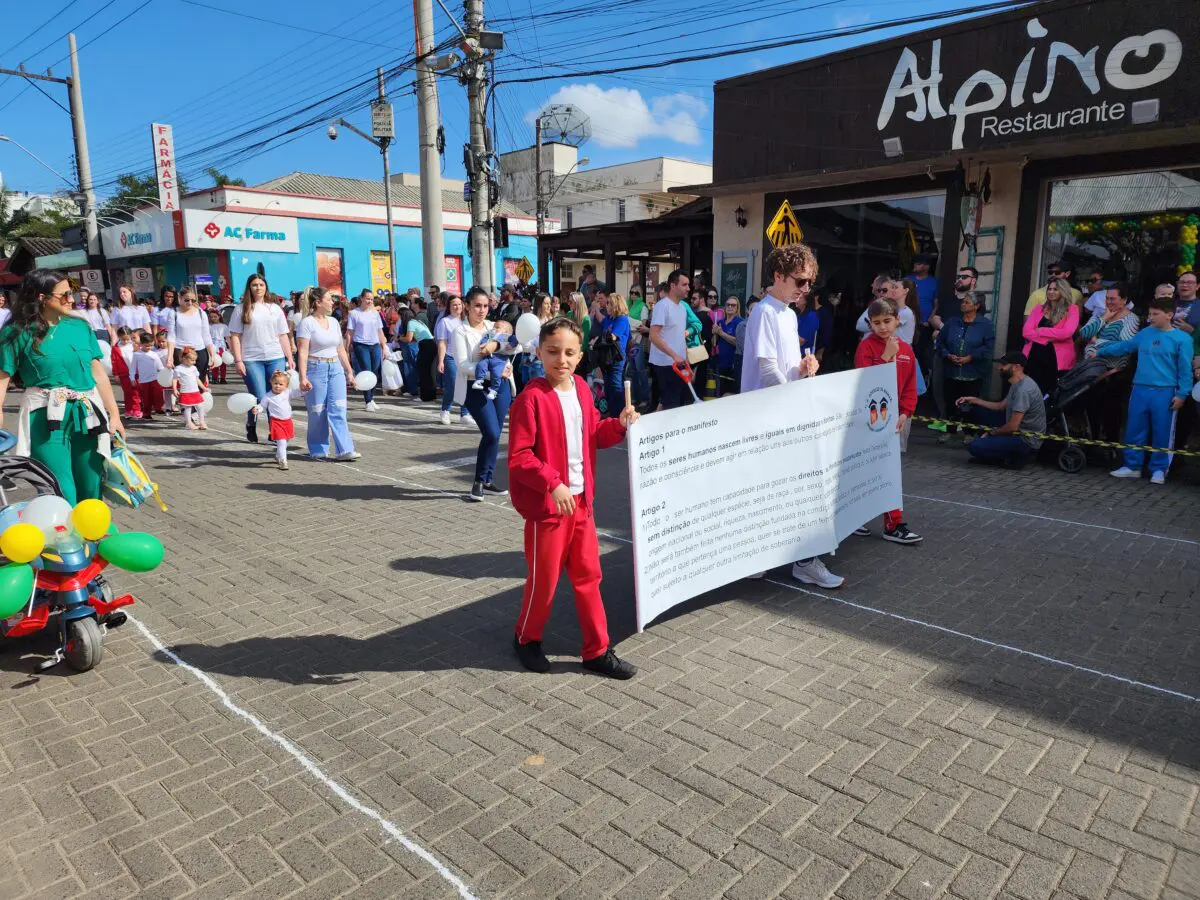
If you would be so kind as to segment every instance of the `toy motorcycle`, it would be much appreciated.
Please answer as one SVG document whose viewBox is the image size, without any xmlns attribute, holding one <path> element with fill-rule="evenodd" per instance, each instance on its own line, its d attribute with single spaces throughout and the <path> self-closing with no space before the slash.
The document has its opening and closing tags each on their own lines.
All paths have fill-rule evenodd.
<svg viewBox="0 0 1200 900">
<path fill-rule="evenodd" d="M 106 540 L 85 540 L 73 530 L 60 526 L 57 533 L 29 563 L 35 576 L 28 601 L 17 611 L 0 620 L 0 637 L 16 638 L 43 631 L 55 617 L 61 642 L 52 657 L 37 664 L 36 671 L 44 671 L 64 661 L 76 671 L 85 672 L 97 666 L 103 657 L 105 636 L 108 630 L 124 624 L 128 615 L 120 609 L 136 602 L 131 593 L 116 597 L 103 574 L 109 563 L 99 548 Z M 61 490 L 52 472 L 40 462 L 24 457 L 0 456 L 0 533 L 21 522 L 21 512 L 39 497 L 61 497 Z M 16 438 L 0 430 L 0 453 L 5 453 L 15 445 Z M 15 494 L 23 494 L 29 499 L 12 501 Z M 19 568 L 10 563 L 6 568 Z"/>
</svg>

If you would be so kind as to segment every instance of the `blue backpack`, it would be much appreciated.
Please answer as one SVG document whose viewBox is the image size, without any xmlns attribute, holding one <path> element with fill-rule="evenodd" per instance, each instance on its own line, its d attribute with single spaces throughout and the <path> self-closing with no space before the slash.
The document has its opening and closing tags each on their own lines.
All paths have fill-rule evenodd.
<svg viewBox="0 0 1200 900">
<path fill-rule="evenodd" d="M 121 504 L 136 508 L 153 498 L 165 513 L 168 509 L 159 496 L 157 483 L 152 482 L 147 471 L 124 441 L 119 435 L 113 435 L 111 455 L 105 462 L 103 485 L 103 496 L 114 504 Z"/>
</svg>

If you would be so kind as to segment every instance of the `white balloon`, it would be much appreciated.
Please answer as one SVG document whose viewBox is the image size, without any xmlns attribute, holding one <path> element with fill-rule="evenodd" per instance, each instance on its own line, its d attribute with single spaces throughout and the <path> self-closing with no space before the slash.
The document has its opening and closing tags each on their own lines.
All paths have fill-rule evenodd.
<svg viewBox="0 0 1200 900">
<path fill-rule="evenodd" d="M 221 364 L 226 365 L 232 365 L 235 363 L 235 359 L 233 355 L 229 350 L 226 350 L 221 353 Z"/>
<path fill-rule="evenodd" d="M 289 373 L 289 390 L 299 390 L 300 386 L 300 378 L 299 373 L 295 370 L 291 370 Z"/>
<path fill-rule="evenodd" d="M 257 398 L 251 394 L 242 392 L 233 394 L 227 399 L 227 407 L 232 414 L 239 415 L 243 415 L 249 412 L 253 407 L 257 405 Z"/>
<path fill-rule="evenodd" d="M 532 313 L 525 313 L 518 319 L 514 329 L 514 333 L 519 344 L 526 345 L 539 337 L 541 327 L 541 323 L 537 316 Z"/>
<path fill-rule="evenodd" d="M 20 522 L 31 524 L 39 528 L 49 542 L 57 538 L 59 528 L 70 529 L 71 504 L 63 498 L 55 495 L 41 495 L 29 502 L 20 513 Z"/>
<path fill-rule="evenodd" d="M 213 409 L 214 403 L 213 395 L 208 391 L 204 391 L 202 394 L 202 401 L 201 408 L 202 414 L 207 415 Z"/>
<path fill-rule="evenodd" d="M 156 379 L 159 385 L 163 387 L 169 387 L 173 384 L 174 376 L 173 369 L 165 368 L 158 372 Z"/>
<path fill-rule="evenodd" d="M 98 341 L 98 344 L 100 351 L 105 359 L 111 360 L 111 345 L 105 341 Z"/>
<path fill-rule="evenodd" d="M 354 383 L 357 390 L 366 392 L 376 387 L 378 380 L 375 374 L 369 371 L 364 371 L 355 376 Z"/>
</svg>

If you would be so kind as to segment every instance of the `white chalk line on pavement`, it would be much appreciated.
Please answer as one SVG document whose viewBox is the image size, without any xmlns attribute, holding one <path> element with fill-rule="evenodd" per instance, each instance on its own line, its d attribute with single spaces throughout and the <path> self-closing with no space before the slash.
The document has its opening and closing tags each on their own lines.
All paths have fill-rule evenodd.
<svg viewBox="0 0 1200 900">
<path fill-rule="evenodd" d="M 1098 524 L 1077 521 L 983 505 L 905 493 L 904 498 L 964 507 L 1022 517 L 1030 518 L 1062 524 L 1108 531 L 1122 534 L 1195 546 L 1200 546 L 1200 541 L 1174 537 Z"/>
<path fill-rule="evenodd" d="M 190 674 L 219 698 L 225 707 L 254 727 L 257 731 L 291 756 L 312 776 L 349 807 L 376 822 L 387 835 L 434 868 L 441 878 L 453 886 L 462 900 L 478 900 L 465 883 L 432 853 L 406 835 L 380 812 L 357 799 L 343 786 L 324 773 L 316 763 L 287 738 L 271 730 L 256 716 L 234 703 L 229 694 L 207 673 L 185 661 L 166 645 L 138 619 L 130 614 L 129 619 L 156 651 Z"/>
</svg>

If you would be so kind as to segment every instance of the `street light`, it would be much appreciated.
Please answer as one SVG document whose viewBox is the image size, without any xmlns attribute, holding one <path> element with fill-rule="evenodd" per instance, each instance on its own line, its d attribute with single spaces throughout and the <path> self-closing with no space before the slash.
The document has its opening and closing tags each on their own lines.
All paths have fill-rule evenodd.
<svg viewBox="0 0 1200 900">
<path fill-rule="evenodd" d="M 581 160 L 577 162 L 570 168 L 566 172 L 562 179 L 560 179 L 557 185 L 554 185 L 554 190 L 550 192 L 550 197 L 546 197 L 546 205 L 549 206 L 551 201 L 562 186 L 566 184 L 566 179 L 569 179 L 572 174 L 575 174 L 575 170 L 593 161 L 585 156 Z"/>
<path fill-rule="evenodd" d="M 12 144 L 64 182 L 73 189 L 77 186 L 27 148 L 15 140 L 5 135 L 0 135 L 0 142 L 6 142 Z"/>
<path fill-rule="evenodd" d="M 366 140 L 380 150 L 383 162 L 384 184 L 389 260 L 389 277 L 392 293 L 396 293 L 396 260 L 394 248 L 394 229 L 390 182 L 389 138 L 375 138 L 343 119 L 339 118 L 329 122 L 326 133 L 330 140 L 336 141 L 339 135 L 338 126 L 345 128 Z M 382 97 L 382 79 L 380 91 Z"/>
</svg>

